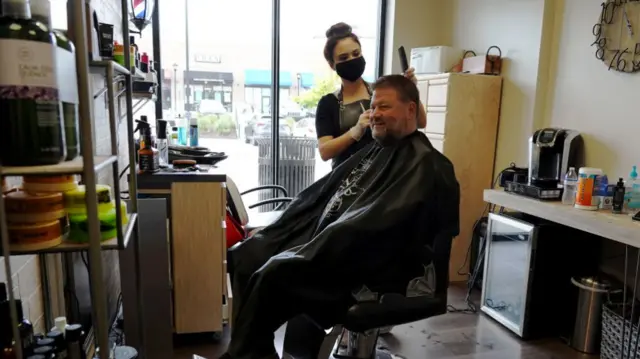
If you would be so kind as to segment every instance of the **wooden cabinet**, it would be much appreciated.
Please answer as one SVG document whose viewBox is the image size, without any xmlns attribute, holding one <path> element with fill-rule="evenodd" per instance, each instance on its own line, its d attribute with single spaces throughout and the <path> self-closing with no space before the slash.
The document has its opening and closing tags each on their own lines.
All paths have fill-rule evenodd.
<svg viewBox="0 0 640 359">
<path fill-rule="evenodd" d="M 462 281 L 468 278 L 457 273 L 468 273 L 468 264 L 464 263 L 471 240 L 474 224 L 483 214 L 486 205 L 483 200 L 483 190 L 492 187 L 501 98 L 502 78 L 497 76 L 458 74 L 442 74 L 438 75 L 418 76 L 418 86 L 422 103 L 426 106 L 427 118 L 427 126 L 423 131 L 435 147 L 453 162 L 461 191 L 460 214 L 460 235 L 454 240 L 451 254 L 450 275 L 451 281 Z"/>
<path fill-rule="evenodd" d="M 174 327 L 177 334 L 222 331 L 225 311 L 223 300 L 223 296 L 227 295 L 225 216 L 226 200 L 226 187 L 224 182 L 181 182 L 172 184 L 171 192 L 172 232 L 172 266 Z"/>
</svg>

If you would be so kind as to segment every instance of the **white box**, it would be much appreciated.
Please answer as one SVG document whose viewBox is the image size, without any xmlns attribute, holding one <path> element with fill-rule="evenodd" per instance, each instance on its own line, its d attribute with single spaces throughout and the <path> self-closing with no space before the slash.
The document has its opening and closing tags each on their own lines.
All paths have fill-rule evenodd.
<svg viewBox="0 0 640 359">
<path fill-rule="evenodd" d="M 410 66 L 414 68 L 416 74 L 436 74 L 450 72 L 457 63 L 462 59 L 462 51 L 448 46 L 432 46 L 430 47 L 412 48 L 411 53 Z"/>
</svg>

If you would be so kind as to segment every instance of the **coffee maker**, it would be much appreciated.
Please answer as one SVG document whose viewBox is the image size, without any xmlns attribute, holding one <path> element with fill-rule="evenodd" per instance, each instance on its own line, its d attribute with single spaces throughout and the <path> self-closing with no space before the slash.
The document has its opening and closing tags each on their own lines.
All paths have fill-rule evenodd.
<svg viewBox="0 0 640 359">
<path fill-rule="evenodd" d="M 529 140 L 529 168 L 528 179 L 529 185 L 544 189 L 548 189 L 561 188 L 564 176 L 570 167 L 575 167 L 576 171 L 582 164 L 582 154 L 583 148 L 582 137 L 577 131 L 565 129 L 553 128 L 545 128 L 535 131 Z"/>
</svg>

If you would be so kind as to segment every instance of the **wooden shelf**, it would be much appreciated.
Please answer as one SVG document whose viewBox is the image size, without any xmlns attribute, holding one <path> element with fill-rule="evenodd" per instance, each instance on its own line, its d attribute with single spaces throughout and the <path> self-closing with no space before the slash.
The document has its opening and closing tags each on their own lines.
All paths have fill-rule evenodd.
<svg viewBox="0 0 640 359">
<path fill-rule="evenodd" d="M 613 214 L 609 211 L 589 211 L 576 209 L 571 206 L 564 205 L 559 202 L 542 201 L 509 193 L 501 190 L 484 190 L 484 197 L 485 202 L 511 209 L 563 225 L 574 228 L 618 242 L 640 248 L 640 222 L 633 221 L 628 214 Z"/>
<path fill-rule="evenodd" d="M 11 255 L 23 255 L 34 254 L 55 253 L 72 252 L 85 251 L 89 249 L 89 243 L 78 243 L 67 241 L 57 246 L 41 250 L 31 251 L 21 251 L 11 250 Z M 118 238 L 116 237 L 102 242 L 101 244 L 102 250 L 118 250 L 126 248 L 134 233 L 136 226 L 137 218 L 137 214 L 134 213 L 129 215 L 129 222 L 123 226 L 124 248 L 118 248 Z"/>
<path fill-rule="evenodd" d="M 2 167 L 2 176 L 40 175 L 51 176 L 58 175 L 81 174 L 83 173 L 83 158 L 80 156 L 71 161 L 67 161 L 54 165 L 14 167 Z M 117 161 L 117 156 L 96 156 L 94 159 L 94 170 L 98 172 Z"/>
</svg>

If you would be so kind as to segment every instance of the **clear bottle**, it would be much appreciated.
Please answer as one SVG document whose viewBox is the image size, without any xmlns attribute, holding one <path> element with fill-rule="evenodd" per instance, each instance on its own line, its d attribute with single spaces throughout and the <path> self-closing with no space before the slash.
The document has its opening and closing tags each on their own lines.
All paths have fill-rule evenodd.
<svg viewBox="0 0 640 359">
<path fill-rule="evenodd" d="M 562 197 L 562 203 L 566 205 L 575 205 L 576 195 L 577 189 L 578 177 L 577 173 L 574 167 L 570 167 L 564 178 L 564 189 Z"/>
<path fill-rule="evenodd" d="M 157 121 L 158 126 L 157 127 L 157 134 L 156 147 L 159 152 L 159 166 L 162 168 L 168 167 L 168 148 L 169 146 L 167 138 L 167 121 L 159 119 Z"/>
</svg>

